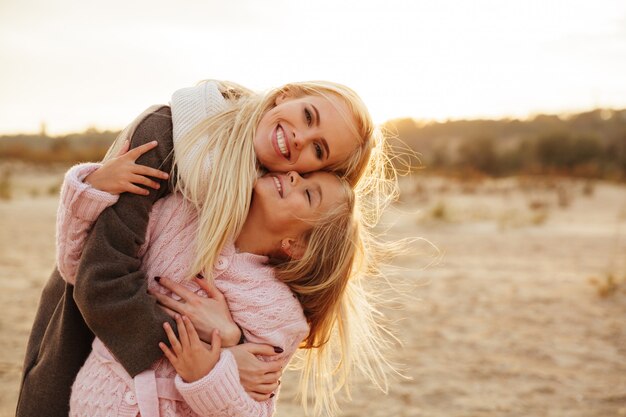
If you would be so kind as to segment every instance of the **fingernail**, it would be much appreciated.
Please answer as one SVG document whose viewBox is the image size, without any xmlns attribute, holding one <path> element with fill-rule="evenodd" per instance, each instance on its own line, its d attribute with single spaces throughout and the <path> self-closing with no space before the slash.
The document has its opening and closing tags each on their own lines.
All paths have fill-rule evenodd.
<svg viewBox="0 0 626 417">
<path fill-rule="evenodd" d="M 285 351 L 282 348 L 274 346 L 273 348 L 276 354 L 277 353 L 282 353 Z"/>
<path fill-rule="evenodd" d="M 270 398 L 273 398 L 275 395 L 273 392 L 270 396 Z"/>
<path fill-rule="evenodd" d="M 161 277 L 159 276 L 155 276 L 154 279 L 156 282 L 160 282 Z"/>
<path fill-rule="evenodd" d="M 204 276 L 202 274 L 198 273 L 196 276 L 196 278 L 200 279 L 204 279 Z"/>
</svg>

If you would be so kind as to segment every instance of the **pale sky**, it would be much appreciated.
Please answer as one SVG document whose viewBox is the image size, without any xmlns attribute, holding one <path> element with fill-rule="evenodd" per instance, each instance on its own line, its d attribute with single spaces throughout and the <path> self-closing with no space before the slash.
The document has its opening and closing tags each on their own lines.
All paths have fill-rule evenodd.
<svg viewBox="0 0 626 417">
<path fill-rule="evenodd" d="M 206 78 L 229 79 L 259 91 L 297 80 L 324 79 L 341 82 L 355 89 L 363 98 L 377 122 L 407 116 L 424 119 L 524 116 L 540 112 L 570 112 L 599 107 L 626 108 L 626 0 L 563 1 L 543 0 L 428 0 L 343 0 L 290 1 L 286 0 L 149 0 L 0 0 L 0 133 L 36 132 L 44 120 L 50 133 L 56 134 L 90 127 L 120 129 L 151 104 L 168 102 L 172 92 Z"/>
</svg>

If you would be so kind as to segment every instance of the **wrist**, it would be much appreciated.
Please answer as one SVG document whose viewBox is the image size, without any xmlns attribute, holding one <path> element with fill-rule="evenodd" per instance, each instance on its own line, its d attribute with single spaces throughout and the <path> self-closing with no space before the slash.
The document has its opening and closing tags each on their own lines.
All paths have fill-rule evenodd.
<svg viewBox="0 0 626 417">
<path fill-rule="evenodd" d="M 222 346 L 226 347 L 230 347 L 235 346 L 241 343 L 242 339 L 244 339 L 243 332 L 237 324 L 233 322 L 226 333 L 222 335 Z"/>
</svg>

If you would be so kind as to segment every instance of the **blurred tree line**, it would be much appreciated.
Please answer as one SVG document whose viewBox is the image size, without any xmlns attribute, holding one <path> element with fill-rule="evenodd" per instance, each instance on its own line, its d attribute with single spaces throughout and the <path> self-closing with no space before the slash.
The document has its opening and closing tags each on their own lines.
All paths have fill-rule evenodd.
<svg viewBox="0 0 626 417">
<path fill-rule="evenodd" d="M 44 133 L 29 135 L 10 135 L 0 136 L 0 160 L 11 159 L 44 164 L 49 163 L 58 163 L 71 164 L 89 161 L 98 161 L 103 158 L 107 150 L 119 133 L 112 131 L 101 131 L 91 128 L 83 132 L 54 137 L 48 136 Z"/>
<path fill-rule="evenodd" d="M 422 122 L 412 119 L 398 119 L 387 122 L 384 126 L 400 148 L 407 147 L 419 153 L 422 166 L 434 172 L 466 175 L 470 173 L 481 175 L 502 176 L 521 174 L 553 174 L 619 180 L 626 180 L 626 110 L 597 110 L 566 116 L 540 115 L 528 120 L 507 119 L 499 120 L 464 120 L 441 122 Z"/>
<path fill-rule="evenodd" d="M 540 115 L 528 120 L 507 119 L 497 120 L 461 120 L 441 122 L 424 122 L 407 118 L 388 121 L 384 127 L 397 148 L 408 147 L 420 155 L 421 166 L 437 173 L 467 175 L 471 173 L 479 175 L 502 176 L 521 174 L 554 174 L 618 180 L 626 180 L 626 110 L 597 110 L 565 116 L 549 115 Z M 119 132 L 111 131 L 101 131 L 91 128 L 84 132 L 54 137 L 45 134 L 0 136 L 0 159 L 14 159 L 38 163 L 72 163 L 100 160 Z M 418 167 L 414 159 L 398 158 L 399 164 L 410 164 L 411 170 Z"/>
</svg>

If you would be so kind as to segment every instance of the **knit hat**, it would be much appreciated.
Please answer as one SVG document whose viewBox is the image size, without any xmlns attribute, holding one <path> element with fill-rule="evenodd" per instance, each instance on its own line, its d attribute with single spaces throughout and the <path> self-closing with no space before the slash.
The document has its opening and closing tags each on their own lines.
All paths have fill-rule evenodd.
<svg viewBox="0 0 626 417">
<path fill-rule="evenodd" d="M 214 81 L 204 81 L 196 86 L 180 89 L 174 92 L 171 99 L 171 109 L 173 128 L 173 141 L 176 165 L 181 178 L 187 178 L 196 155 L 209 137 L 209 132 L 205 132 L 197 139 L 191 150 L 185 153 L 181 152 L 181 143 L 194 127 L 207 118 L 218 114 L 228 109 L 228 104 L 222 95 L 218 83 Z M 207 189 L 210 172 L 213 158 L 211 153 L 209 158 L 202 162 L 202 174 L 200 178 L 201 185 L 207 185 L 201 189 Z M 201 196 L 196 196 L 202 201 Z"/>
</svg>

